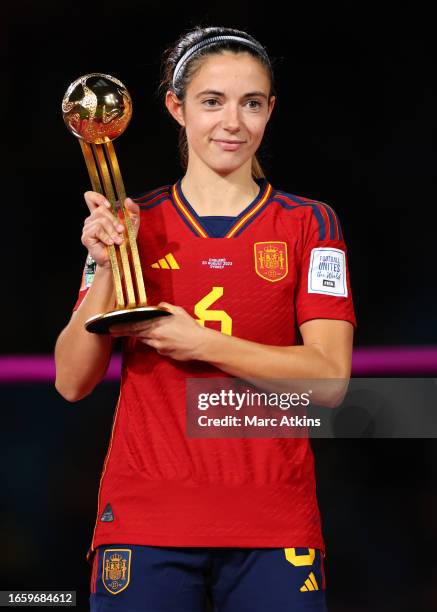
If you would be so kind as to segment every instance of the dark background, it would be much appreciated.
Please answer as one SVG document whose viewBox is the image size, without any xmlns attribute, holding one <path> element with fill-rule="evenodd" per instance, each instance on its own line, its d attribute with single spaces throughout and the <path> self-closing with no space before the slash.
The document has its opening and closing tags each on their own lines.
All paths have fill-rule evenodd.
<svg viewBox="0 0 437 612">
<path fill-rule="evenodd" d="M 267 48 L 276 68 L 278 100 L 259 153 L 267 178 L 275 188 L 328 202 L 340 216 L 348 248 L 353 293 L 358 323 L 355 346 L 394 345 L 432 345 L 437 343 L 435 253 L 436 232 L 435 161 L 431 141 L 437 106 L 430 20 L 419 2 L 401 7 L 387 3 L 309 3 L 304 6 L 278 3 L 156 3 L 135 1 L 119 3 L 109 0 L 105 3 L 19 2 L 6 4 L 7 25 L 0 39 L 7 63 L 3 113 L 8 175 L 4 185 L 4 272 L 2 354 L 52 353 L 57 336 L 68 321 L 79 287 L 86 252 L 79 239 L 87 210 L 82 193 L 91 187 L 79 145 L 62 124 L 61 100 L 69 84 L 84 73 L 105 72 L 124 81 L 135 105 L 132 122 L 115 144 L 128 194 L 133 195 L 176 181 L 183 173 L 178 163 L 176 126 L 157 96 L 161 54 L 182 32 L 196 25 L 221 25 L 247 30 Z M 437 610 L 436 442 L 432 440 L 320 440 L 313 442 L 317 463 L 320 501 L 328 550 L 328 582 L 331 611 L 404 610 Z M 3 506 L 1 528 L 8 559 L 0 580 L 0 589 L 77 589 L 82 609 L 86 609 L 88 568 L 83 559 L 92 534 L 98 484 L 116 399 L 117 385 L 105 383 L 75 406 L 64 401 L 50 385 L 5 385 L 1 390 L 4 417 L 2 423 Z"/>
</svg>

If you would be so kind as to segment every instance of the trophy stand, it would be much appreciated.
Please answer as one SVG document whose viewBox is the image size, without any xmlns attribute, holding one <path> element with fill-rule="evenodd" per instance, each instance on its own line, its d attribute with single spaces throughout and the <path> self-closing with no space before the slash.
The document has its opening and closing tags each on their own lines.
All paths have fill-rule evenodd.
<svg viewBox="0 0 437 612">
<path fill-rule="evenodd" d="M 124 204 L 126 194 L 119 166 L 112 141 L 124 131 L 131 117 L 132 107 L 130 96 L 123 84 L 112 76 L 94 73 L 79 78 L 70 85 L 63 99 L 62 106 L 64 121 L 71 132 L 78 138 L 85 160 L 93 190 L 104 195 L 110 203 L 113 215 L 118 217 L 117 203 L 124 219 L 125 225 L 124 242 L 119 245 L 107 245 L 112 270 L 116 300 L 115 310 L 93 316 L 84 323 L 88 332 L 100 334 L 107 334 L 111 325 L 148 319 L 171 314 L 167 309 L 148 305 L 137 244 L 131 220 Z"/>
</svg>

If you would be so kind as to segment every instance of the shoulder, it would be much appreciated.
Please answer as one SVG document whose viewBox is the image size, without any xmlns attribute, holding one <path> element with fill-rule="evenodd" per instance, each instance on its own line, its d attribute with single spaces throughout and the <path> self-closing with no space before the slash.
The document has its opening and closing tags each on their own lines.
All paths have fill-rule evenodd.
<svg viewBox="0 0 437 612">
<path fill-rule="evenodd" d="M 280 189 L 275 189 L 274 199 L 279 205 L 283 212 L 281 216 L 286 223 L 297 219 L 302 223 L 304 231 L 317 230 L 319 240 L 329 239 L 334 240 L 343 240 L 343 235 L 340 220 L 337 213 L 333 207 L 325 202 L 307 197 L 290 193 Z"/>
<path fill-rule="evenodd" d="M 170 198 L 170 192 L 173 185 L 170 184 L 151 189 L 131 197 L 133 201 L 139 205 L 141 209 L 146 209 L 151 208 Z"/>
</svg>

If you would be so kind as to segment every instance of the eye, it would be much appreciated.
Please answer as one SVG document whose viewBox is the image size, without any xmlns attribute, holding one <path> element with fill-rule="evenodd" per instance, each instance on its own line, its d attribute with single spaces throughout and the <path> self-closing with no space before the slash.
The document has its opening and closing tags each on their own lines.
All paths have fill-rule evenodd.
<svg viewBox="0 0 437 612">
<path fill-rule="evenodd" d="M 257 106 L 253 106 L 250 108 L 257 109 L 255 108 L 260 108 L 262 106 L 261 102 L 260 102 L 256 100 L 250 100 L 249 99 L 248 104 L 253 103 Z"/>
<path fill-rule="evenodd" d="M 218 100 L 216 99 L 208 99 L 204 101 L 203 100 L 202 104 L 206 104 L 206 106 L 215 106 L 215 104 L 211 105 L 205 103 L 212 102 L 218 102 Z"/>
</svg>

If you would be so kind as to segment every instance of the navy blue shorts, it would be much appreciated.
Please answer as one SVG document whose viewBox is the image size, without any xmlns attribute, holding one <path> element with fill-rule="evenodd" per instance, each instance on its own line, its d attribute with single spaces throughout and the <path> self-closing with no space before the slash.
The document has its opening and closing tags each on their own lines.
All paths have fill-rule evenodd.
<svg viewBox="0 0 437 612">
<path fill-rule="evenodd" d="M 127 612 L 275 612 L 326 612 L 323 557 L 319 550 L 304 548 L 250 548 L 164 547 L 114 544 L 97 548 L 93 563 L 90 600 L 92 612 L 102 612 L 120 610 Z"/>
</svg>

